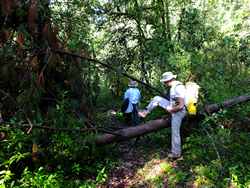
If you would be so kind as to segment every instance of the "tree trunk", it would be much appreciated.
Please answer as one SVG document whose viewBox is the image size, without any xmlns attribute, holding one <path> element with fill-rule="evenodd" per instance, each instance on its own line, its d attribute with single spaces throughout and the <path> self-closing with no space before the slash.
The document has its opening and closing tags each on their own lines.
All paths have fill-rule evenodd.
<svg viewBox="0 0 250 188">
<path fill-rule="evenodd" d="M 147 134 L 148 133 L 156 131 L 166 127 L 170 126 L 170 119 L 166 118 L 160 118 L 162 119 L 153 120 L 145 123 L 138 126 L 126 128 L 121 130 L 115 131 L 114 134 L 107 134 L 99 135 L 96 139 L 95 141 L 97 145 L 103 145 L 112 143 L 126 140 Z M 209 114 L 216 112 L 222 108 L 226 108 L 231 107 L 234 105 L 245 102 L 250 101 L 250 95 L 246 95 L 242 96 L 239 96 L 232 99 L 227 100 L 220 104 L 216 104 L 206 105 L 204 108 L 205 112 Z"/>
<path fill-rule="evenodd" d="M 96 144 L 99 145 L 107 144 L 115 142 L 127 140 L 131 138 L 137 137 L 154 131 L 159 130 L 166 127 L 170 125 L 170 123 L 169 119 L 163 119 L 164 118 L 160 119 L 154 120 L 148 122 L 144 124 L 133 127 L 131 127 L 119 130 L 114 132 L 116 134 L 105 134 L 98 136 L 96 140 Z M 120 135 L 122 136 L 117 136 Z"/>
<path fill-rule="evenodd" d="M 234 105 L 242 103 L 250 100 L 250 95 L 245 95 L 241 96 L 235 97 L 231 99 L 225 101 L 220 104 L 219 103 L 217 104 L 206 105 L 204 109 L 205 109 L 205 113 L 206 112 L 209 114 L 219 111 L 222 108 L 228 108 L 234 106 Z"/>
</svg>

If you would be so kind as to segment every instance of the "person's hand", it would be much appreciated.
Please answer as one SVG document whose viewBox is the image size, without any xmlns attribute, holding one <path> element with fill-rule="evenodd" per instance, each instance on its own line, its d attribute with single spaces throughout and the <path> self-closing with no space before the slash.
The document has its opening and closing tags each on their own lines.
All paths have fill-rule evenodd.
<svg viewBox="0 0 250 188">
<path fill-rule="evenodd" d="M 139 117 L 145 118 L 149 112 L 145 110 L 143 111 L 139 111 L 138 113 Z"/>
<path fill-rule="evenodd" d="M 171 106 L 167 106 L 166 110 L 170 113 L 172 113 L 172 107 Z"/>
</svg>

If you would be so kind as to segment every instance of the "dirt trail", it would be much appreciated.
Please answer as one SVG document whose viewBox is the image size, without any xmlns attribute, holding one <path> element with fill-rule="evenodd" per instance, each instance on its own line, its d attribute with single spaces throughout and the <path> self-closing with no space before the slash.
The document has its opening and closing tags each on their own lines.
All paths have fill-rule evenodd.
<svg viewBox="0 0 250 188">
<path fill-rule="evenodd" d="M 138 188 L 143 187 L 154 187 L 150 181 L 150 177 L 160 176 L 164 173 L 162 168 L 160 164 L 168 162 L 171 166 L 176 167 L 178 162 L 174 161 L 170 161 L 166 158 L 168 151 L 160 151 L 160 153 L 155 150 L 145 151 L 142 147 L 138 147 L 143 145 L 147 148 L 147 139 L 137 141 L 133 140 L 132 141 L 124 142 L 119 145 L 119 150 L 121 153 L 120 163 L 119 166 L 115 167 L 109 175 L 108 181 L 104 187 L 117 188 L 121 188 L 134 187 Z M 163 177 L 163 187 L 167 187 L 167 177 Z"/>
<path fill-rule="evenodd" d="M 137 174 L 137 169 L 143 167 L 145 160 L 141 155 L 140 152 L 136 151 L 135 148 L 130 148 L 133 146 L 128 146 L 130 142 L 126 142 L 121 144 L 119 149 L 121 152 L 121 162 L 120 166 L 115 167 L 115 169 L 111 172 L 107 185 L 109 187 L 118 187 L 116 188 L 129 187 L 134 186 L 140 182 L 140 176 L 139 178 Z"/>
</svg>

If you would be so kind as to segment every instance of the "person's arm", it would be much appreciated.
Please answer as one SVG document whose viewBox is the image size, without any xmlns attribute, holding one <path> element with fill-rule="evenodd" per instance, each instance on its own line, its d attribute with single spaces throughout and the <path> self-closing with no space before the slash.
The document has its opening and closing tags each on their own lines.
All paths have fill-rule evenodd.
<svg viewBox="0 0 250 188">
<path fill-rule="evenodd" d="M 167 108 L 167 111 L 170 113 L 174 113 L 179 111 L 182 110 L 185 104 L 184 102 L 184 98 L 176 98 L 176 103 L 177 105 L 171 108 Z"/>
<path fill-rule="evenodd" d="M 126 100 L 124 99 L 129 98 L 129 93 L 127 89 L 126 92 L 125 92 L 123 100 Z"/>
<path fill-rule="evenodd" d="M 175 92 L 175 96 L 176 98 L 175 105 L 167 108 L 167 111 L 170 113 L 174 113 L 179 111 L 183 109 L 185 104 L 185 91 L 186 93 L 184 85 L 178 85 L 177 87 L 176 85 Z"/>
</svg>

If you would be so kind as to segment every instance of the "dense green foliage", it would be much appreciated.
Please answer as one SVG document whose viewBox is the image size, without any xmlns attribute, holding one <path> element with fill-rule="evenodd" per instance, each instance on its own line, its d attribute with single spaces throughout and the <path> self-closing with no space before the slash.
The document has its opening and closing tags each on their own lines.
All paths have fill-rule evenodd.
<svg viewBox="0 0 250 188">
<path fill-rule="evenodd" d="M 173 71 L 181 81 L 194 80 L 201 86 L 201 96 L 200 105 L 221 102 L 232 97 L 250 93 L 250 25 L 249 0 L 232 1 L 214 0 L 197 1 L 187 0 L 181 1 L 165 0 L 91 0 L 87 1 L 77 0 L 48 0 L 12 1 L 0 0 L 0 7 L 0 160 L 0 187 L 94 187 L 105 184 L 112 169 L 119 164 L 119 153 L 117 146 L 95 147 L 94 140 L 96 135 L 123 118 L 119 112 L 114 120 L 110 116 L 109 110 L 119 111 L 122 95 L 129 80 L 120 73 L 125 72 L 161 90 L 164 88 L 158 80 L 164 71 Z M 177 169 L 166 161 L 160 165 L 163 173 L 153 178 L 145 178 L 144 186 L 162 186 L 165 176 L 169 177 L 168 184 L 173 187 L 191 184 L 201 187 L 250 187 L 250 150 L 250 108 L 249 103 L 208 116 L 195 127 L 190 129 L 183 140 L 184 158 Z M 163 130 L 142 139 L 141 143 L 150 141 L 151 145 L 134 146 L 134 149 L 143 150 L 142 154 L 149 160 L 149 153 L 153 151 L 156 158 L 163 148 L 169 148 L 169 142 L 165 138 L 170 136 L 169 130 Z M 145 106 L 148 101 L 155 93 L 140 84 L 143 97 L 141 107 Z M 163 115 L 164 111 L 157 109 L 146 120 L 154 119 Z M 69 51 L 78 54 L 83 58 L 70 55 Z M 96 59 L 108 66 L 102 66 Z M 106 67 L 111 66 L 112 70 Z"/>
</svg>

